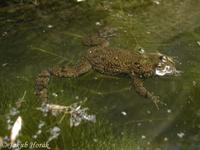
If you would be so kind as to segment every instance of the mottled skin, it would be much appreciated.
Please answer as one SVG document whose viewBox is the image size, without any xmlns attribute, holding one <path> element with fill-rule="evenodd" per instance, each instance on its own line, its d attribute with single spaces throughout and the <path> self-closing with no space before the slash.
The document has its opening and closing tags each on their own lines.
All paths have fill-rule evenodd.
<svg viewBox="0 0 200 150">
<path fill-rule="evenodd" d="M 158 53 L 147 53 L 142 54 L 138 52 L 130 51 L 125 50 L 121 49 L 107 47 L 107 43 L 104 39 L 96 37 L 94 37 L 87 39 L 87 42 L 92 43 L 93 47 L 88 49 L 87 53 L 83 56 L 78 64 L 74 66 L 55 66 L 49 69 L 42 71 L 38 76 L 36 82 L 37 94 L 42 100 L 46 102 L 48 98 L 47 87 L 48 89 L 48 84 L 50 76 L 63 77 L 77 77 L 92 70 L 98 71 L 103 74 L 114 75 L 127 75 L 132 78 L 132 83 L 137 93 L 142 96 L 151 99 L 155 103 L 158 109 L 157 103 L 159 100 L 157 96 L 155 96 L 144 87 L 143 83 L 143 79 L 150 77 L 155 75 L 155 70 L 158 66 L 160 67 L 163 57 L 168 57 Z M 163 65 L 169 65 L 174 67 L 174 63 L 170 61 L 166 61 Z"/>
</svg>

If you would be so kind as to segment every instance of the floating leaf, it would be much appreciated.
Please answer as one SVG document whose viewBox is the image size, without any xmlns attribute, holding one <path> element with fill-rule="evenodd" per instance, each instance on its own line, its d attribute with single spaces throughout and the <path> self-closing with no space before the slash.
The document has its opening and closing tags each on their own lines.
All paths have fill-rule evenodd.
<svg viewBox="0 0 200 150">
<path fill-rule="evenodd" d="M 18 136 L 22 126 L 22 120 L 21 116 L 18 116 L 18 117 L 13 126 L 11 130 L 11 137 L 10 135 L 11 145 L 13 145 L 14 144 L 17 137 Z"/>
</svg>

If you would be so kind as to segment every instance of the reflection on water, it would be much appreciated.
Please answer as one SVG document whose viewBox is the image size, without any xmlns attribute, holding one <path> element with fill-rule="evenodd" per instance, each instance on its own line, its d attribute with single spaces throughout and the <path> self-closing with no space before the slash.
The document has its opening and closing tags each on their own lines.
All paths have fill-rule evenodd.
<svg viewBox="0 0 200 150">
<path fill-rule="evenodd" d="M 155 1 L 151 0 L 141 1 L 137 0 L 131 1 L 109 1 L 105 0 L 101 1 L 86 0 L 81 2 L 73 1 L 58 1 L 31 3 L 0 3 L 0 100 L 0 128 L 0 148 L 3 141 L 10 143 L 10 131 L 18 116 L 22 117 L 23 125 L 16 142 L 18 143 L 31 142 L 41 143 L 49 141 L 50 147 L 58 149 L 145 149 L 199 149 L 200 110 L 199 106 L 200 90 L 200 56 L 200 25 L 199 14 L 200 0 L 187 0 Z M 71 116 L 60 113 L 55 116 L 49 114 L 45 117 L 38 109 L 41 105 L 34 93 L 35 78 L 40 71 L 56 64 L 74 64 L 87 49 L 82 43 L 83 37 L 93 34 L 99 29 L 106 26 L 117 28 L 117 35 L 110 40 L 111 46 L 120 48 L 135 49 L 139 48 L 148 52 L 160 52 L 176 58 L 179 62 L 177 68 L 182 71 L 181 76 L 155 78 L 146 80 L 145 85 L 157 95 L 159 95 L 163 103 L 159 111 L 153 106 L 151 102 L 137 95 L 131 87 L 129 79 L 112 77 L 93 72 L 76 79 L 63 79 L 53 78 L 50 82 L 49 104 L 58 108 L 62 106 L 71 106 L 86 98 L 88 99 L 83 106 L 77 105 L 73 108 Z M 96 123 L 84 122 L 79 123 L 83 119 L 92 121 L 96 115 Z M 86 106 L 90 111 L 88 116 Z"/>
</svg>

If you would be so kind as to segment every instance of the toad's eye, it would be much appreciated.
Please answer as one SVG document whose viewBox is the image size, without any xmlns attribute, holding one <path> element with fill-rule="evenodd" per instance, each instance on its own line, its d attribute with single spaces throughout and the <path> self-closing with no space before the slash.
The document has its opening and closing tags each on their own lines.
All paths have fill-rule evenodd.
<svg viewBox="0 0 200 150">
<path fill-rule="evenodd" d="M 167 62 L 167 57 L 162 55 L 163 56 L 159 56 L 159 59 L 163 62 L 165 62 L 163 63 Z"/>
</svg>

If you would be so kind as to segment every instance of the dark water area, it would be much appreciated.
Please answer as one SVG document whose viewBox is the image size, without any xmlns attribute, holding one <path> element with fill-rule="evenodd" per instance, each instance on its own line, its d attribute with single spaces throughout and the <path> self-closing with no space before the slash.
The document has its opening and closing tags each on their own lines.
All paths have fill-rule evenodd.
<svg viewBox="0 0 200 150">
<path fill-rule="evenodd" d="M 35 142 L 39 144 L 46 143 L 53 149 L 81 150 L 85 149 L 132 150 L 180 150 L 185 149 L 196 150 L 200 149 L 200 50 L 200 0 L 173 0 L 169 1 L 159 0 L 131 0 L 125 1 L 115 0 L 87 0 L 79 2 L 78 0 L 42 1 L 38 0 L 22 1 L 0 2 L 0 126 L 0 149 L 7 149 L 10 144 L 10 136 L 12 127 L 18 117 L 22 117 L 22 128 L 15 142 L 22 148 L 23 143 L 29 143 L 24 149 L 30 149 L 31 143 Z M 35 93 L 35 79 L 40 71 L 55 65 L 75 64 L 89 48 L 82 44 L 84 37 L 94 34 L 104 27 L 116 28 L 116 35 L 110 39 L 110 46 L 136 51 L 140 48 L 144 49 L 146 53 L 151 52 L 159 52 L 175 58 L 177 69 L 182 71 L 181 76 L 168 76 L 145 79 L 145 86 L 156 95 L 158 95 L 163 103 L 158 111 L 151 101 L 140 96 L 134 91 L 129 78 L 122 78 L 105 75 L 93 71 L 78 78 L 51 78 L 49 88 L 49 96 L 50 104 L 67 106 L 85 101 L 80 107 L 89 109 L 88 114 L 96 115 L 96 122 L 83 121 L 77 126 L 70 127 L 71 116 L 65 113 L 53 114 L 40 111 L 41 103 Z M 47 147 L 40 147 L 33 146 L 33 149 L 47 149 Z"/>
</svg>

